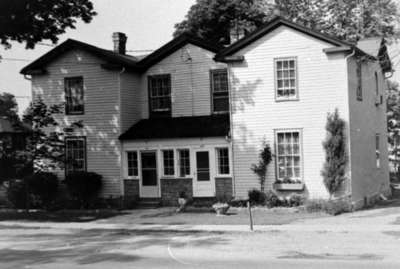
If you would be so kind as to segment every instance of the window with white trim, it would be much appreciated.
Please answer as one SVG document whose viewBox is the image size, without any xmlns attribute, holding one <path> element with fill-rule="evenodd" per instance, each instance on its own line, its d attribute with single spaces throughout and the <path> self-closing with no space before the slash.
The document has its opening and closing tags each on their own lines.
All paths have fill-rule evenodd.
<svg viewBox="0 0 400 269">
<path fill-rule="evenodd" d="M 138 175 L 138 155 L 137 151 L 128 151 L 127 154 L 127 161 L 128 173 L 128 177 L 137 177 Z"/>
<path fill-rule="evenodd" d="M 284 58 L 280 59 L 275 59 L 275 63 L 276 93 L 276 100 L 292 100 L 298 98 L 297 79 L 297 72 L 296 68 L 297 68 L 296 58 Z"/>
<path fill-rule="evenodd" d="M 277 179 L 280 180 L 288 179 L 292 179 L 301 180 L 301 152 L 300 131 L 277 131 L 276 134 L 276 142 L 277 150 L 276 148 L 277 168 Z"/>
<path fill-rule="evenodd" d="M 81 171 L 86 171 L 86 141 L 85 137 L 66 137 L 65 140 L 65 159 L 66 163 L 65 168 L 65 172 L 67 175 L 72 172 Z"/>
<path fill-rule="evenodd" d="M 376 153 L 376 167 L 379 168 L 380 168 L 380 134 L 376 134 L 375 138 L 376 150 L 375 149 Z"/>
<path fill-rule="evenodd" d="M 211 81 L 212 103 L 212 109 L 213 113 L 216 113 L 229 112 L 229 94 L 228 85 L 227 70 L 225 69 L 218 69 L 214 70 L 211 70 Z"/>
<path fill-rule="evenodd" d="M 174 150 L 170 149 L 172 150 L 163 150 L 163 174 L 166 176 L 174 176 L 175 172 L 174 161 Z"/>
<path fill-rule="evenodd" d="M 181 177 L 185 177 L 189 175 L 190 175 L 190 153 L 189 149 L 178 149 L 178 154 L 179 162 L 178 160 L 179 170 L 179 176 Z"/>
<path fill-rule="evenodd" d="M 65 112 L 67 115 L 82 114 L 84 113 L 84 96 L 83 81 L 83 77 L 70 77 L 64 79 L 65 95 L 66 102 L 65 105 Z"/>
<path fill-rule="evenodd" d="M 163 115 L 167 115 L 166 116 L 171 114 L 171 78 L 169 74 L 162 75 L 148 76 L 149 98 L 150 115 L 152 116 Z"/>
<path fill-rule="evenodd" d="M 228 148 L 218 148 L 216 149 L 217 155 L 217 170 L 219 175 L 229 175 L 230 173 L 229 156 L 229 152 Z"/>
</svg>

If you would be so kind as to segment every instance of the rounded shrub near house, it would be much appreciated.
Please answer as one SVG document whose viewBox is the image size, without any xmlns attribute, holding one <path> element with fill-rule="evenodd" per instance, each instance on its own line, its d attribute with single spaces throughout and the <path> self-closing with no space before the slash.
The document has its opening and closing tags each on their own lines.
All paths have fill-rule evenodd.
<svg viewBox="0 0 400 269">
<path fill-rule="evenodd" d="M 57 191 L 59 186 L 59 183 L 57 175 L 52 173 L 46 172 L 39 172 L 27 177 L 25 180 L 28 184 L 29 192 L 33 195 L 35 199 L 42 208 L 49 208 L 55 199 L 57 195 Z"/>
<path fill-rule="evenodd" d="M 101 189 L 102 185 L 102 176 L 96 173 L 92 172 L 74 172 L 69 174 L 68 174 L 65 180 L 66 185 L 69 192 L 72 196 L 75 199 L 79 202 L 81 207 L 88 208 L 92 203 L 99 193 Z"/>
</svg>

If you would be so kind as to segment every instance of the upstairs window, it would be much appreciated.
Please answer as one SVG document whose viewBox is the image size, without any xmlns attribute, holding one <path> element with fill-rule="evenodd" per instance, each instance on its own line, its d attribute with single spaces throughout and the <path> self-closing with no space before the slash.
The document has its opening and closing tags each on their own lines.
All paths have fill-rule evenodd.
<svg viewBox="0 0 400 269">
<path fill-rule="evenodd" d="M 66 162 L 65 169 L 66 175 L 67 175 L 72 172 L 81 171 L 86 171 L 86 141 L 85 137 L 66 137 L 65 140 L 65 152 Z"/>
<path fill-rule="evenodd" d="M 149 100 L 150 116 L 171 116 L 171 78 L 169 74 L 162 75 L 150 76 L 149 75 L 148 80 Z"/>
<path fill-rule="evenodd" d="M 76 115 L 83 114 L 84 112 L 84 96 L 83 81 L 83 77 L 69 77 L 71 78 L 66 78 L 64 79 L 65 91 L 65 97 L 66 101 L 65 112 L 68 115 Z"/>
<path fill-rule="evenodd" d="M 276 100 L 280 101 L 289 100 L 294 100 L 298 99 L 297 78 L 297 70 L 296 58 L 284 58 L 282 59 L 275 59 L 276 94 Z"/>
<path fill-rule="evenodd" d="M 212 102 L 212 112 L 215 113 L 222 113 L 229 112 L 229 94 L 228 85 L 227 70 L 225 69 L 219 69 L 215 70 L 211 70 L 211 80 Z"/>
<path fill-rule="evenodd" d="M 357 85 L 356 96 L 358 101 L 362 101 L 363 97 L 362 90 L 362 64 L 360 60 L 358 60 L 357 63 L 357 68 L 356 72 L 357 76 Z"/>
<path fill-rule="evenodd" d="M 172 150 L 163 150 L 163 172 L 164 176 L 174 176 L 175 172 L 174 165 L 174 151 Z"/>
</svg>

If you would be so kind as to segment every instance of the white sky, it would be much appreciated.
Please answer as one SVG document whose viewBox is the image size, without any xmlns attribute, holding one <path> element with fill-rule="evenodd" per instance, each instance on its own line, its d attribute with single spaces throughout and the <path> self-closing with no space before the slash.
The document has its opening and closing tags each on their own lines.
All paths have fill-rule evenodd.
<svg viewBox="0 0 400 269">
<path fill-rule="evenodd" d="M 127 50 L 153 50 L 172 39 L 173 27 L 175 23 L 182 21 L 188 10 L 195 0 L 91 0 L 98 15 L 96 15 L 90 24 L 78 23 L 75 30 L 68 30 L 64 35 L 60 36 L 59 44 L 69 38 L 75 39 L 108 49 L 112 49 L 112 40 L 111 36 L 114 31 L 123 32 L 128 36 L 127 45 Z M 26 65 L 51 49 L 52 47 L 40 45 L 36 46 L 34 50 L 26 50 L 24 44 L 13 43 L 11 49 L 6 50 L 0 45 L 0 54 L 4 59 L 0 61 L 0 92 L 9 92 L 17 96 L 20 113 L 26 108 L 30 100 L 31 90 L 29 81 L 25 80 L 19 71 Z M 27 60 L 29 61 L 9 60 L 5 60 L 10 58 Z M 127 52 L 133 54 L 141 54 L 136 52 Z"/>
</svg>

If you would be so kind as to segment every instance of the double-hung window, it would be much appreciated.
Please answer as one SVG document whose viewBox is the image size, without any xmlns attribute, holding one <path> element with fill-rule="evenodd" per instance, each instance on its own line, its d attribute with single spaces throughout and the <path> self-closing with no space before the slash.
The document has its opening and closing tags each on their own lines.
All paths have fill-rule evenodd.
<svg viewBox="0 0 400 269">
<path fill-rule="evenodd" d="M 174 158 L 174 150 L 170 149 L 172 150 L 164 150 L 162 151 L 163 155 L 163 175 L 166 176 L 173 176 L 175 175 Z"/>
<path fill-rule="evenodd" d="M 169 74 L 164 75 L 160 75 L 150 76 L 149 75 L 148 80 L 149 100 L 150 116 L 171 116 L 171 78 Z"/>
<path fill-rule="evenodd" d="M 178 154 L 179 162 L 178 160 L 179 170 L 179 176 L 181 177 L 185 177 L 189 175 L 190 175 L 190 153 L 189 149 L 180 149 L 178 150 Z"/>
<path fill-rule="evenodd" d="M 227 70 L 225 69 L 218 69 L 214 70 L 211 70 L 211 81 L 212 103 L 212 109 L 213 113 L 222 113 L 229 112 L 229 94 L 228 85 Z"/>
<path fill-rule="evenodd" d="M 66 137 L 65 140 L 65 158 L 66 160 L 65 171 L 67 175 L 72 172 L 79 171 L 86 171 L 86 138 L 84 137 Z"/>
<path fill-rule="evenodd" d="M 229 156 L 229 152 L 228 148 L 218 148 L 216 149 L 217 155 L 217 161 L 218 175 L 229 175 L 230 173 Z"/>
<path fill-rule="evenodd" d="M 65 112 L 67 115 L 82 114 L 84 113 L 84 96 L 83 81 L 83 77 L 70 77 L 64 79 L 65 93 L 66 104 L 65 107 Z"/>
<path fill-rule="evenodd" d="M 128 151 L 127 153 L 127 157 L 128 177 L 137 177 L 138 175 L 138 155 L 137 151 Z"/>
<path fill-rule="evenodd" d="M 275 84 L 276 90 L 276 100 L 294 100 L 298 99 L 297 75 L 297 65 L 295 56 L 290 58 L 281 58 L 275 59 L 275 76 L 276 80 Z"/>
<path fill-rule="evenodd" d="M 277 150 L 276 148 L 277 156 L 277 179 L 279 180 L 290 179 L 301 180 L 301 146 L 300 131 L 294 130 L 290 130 L 286 131 L 280 131 L 276 132 L 276 142 Z"/>
</svg>

